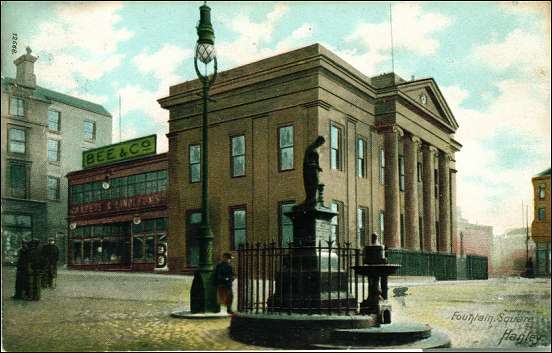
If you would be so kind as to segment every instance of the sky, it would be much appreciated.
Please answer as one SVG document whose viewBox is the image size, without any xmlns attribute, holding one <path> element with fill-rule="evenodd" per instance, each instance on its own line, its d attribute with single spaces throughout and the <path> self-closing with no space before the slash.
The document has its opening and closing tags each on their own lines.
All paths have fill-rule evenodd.
<svg viewBox="0 0 552 353">
<path fill-rule="evenodd" d="M 463 217 L 474 223 L 493 225 L 495 234 L 522 224 L 521 203 L 532 204 L 531 177 L 550 166 L 551 131 L 550 118 L 550 4 L 515 2 L 308 2 L 210 2 L 220 71 L 315 43 L 320 43 L 369 76 L 391 71 L 391 22 L 393 31 L 394 71 L 407 80 L 413 77 L 434 77 L 460 126 L 454 137 L 464 146 L 456 156 L 457 170 L 457 203 Z M 122 127 L 121 136 L 123 140 L 154 133 L 158 134 L 158 152 L 167 151 L 168 112 L 160 108 L 157 99 L 167 96 L 171 85 L 196 78 L 193 66 L 193 59 L 200 2 L 2 2 L 1 65 L 2 76 L 15 77 L 14 61 L 29 45 L 39 58 L 35 66 L 38 85 L 101 104 L 113 114 L 113 142 L 119 142 L 119 94 L 121 98 Z M 14 32 L 17 36 L 17 54 L 11 51 Z"/>
</svg>

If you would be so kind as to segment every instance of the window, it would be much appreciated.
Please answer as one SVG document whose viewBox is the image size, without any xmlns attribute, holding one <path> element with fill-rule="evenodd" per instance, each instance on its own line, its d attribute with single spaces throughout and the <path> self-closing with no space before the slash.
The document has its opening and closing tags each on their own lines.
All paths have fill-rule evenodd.
<svg viewBox="0 0 552 353">
<path fill-rule="evenodd" d="M 25 116 L 24 115 L 24 103 L 23 99 L 15 97 L 10 97 L 10 104 L 9 111 L 10 115 L 21 117 Z"/>
<path fill-rule="evenodd" d="M 232 177 L 245 176 L 245 135 L 240 135 L 242 136 L 237 136 L 231 137 L 231 163 Z"/>
<path fill-rule="evenodd" d="M 19 198 L 27 198 L 27 186 L 28 182 L 27 177 L 27 169 L 26 165 L 17 163 L 10 163 L 9 168 L 9 179 L 10 193 L 12 197 Z"/>
<path fill-rule="evenodd" d="M 201 149 L 200 145 L 189 145 L 189 173 L 190 183 L 201 182 Z"/>
<path fill-rule="evenodd" d="M 399 155 L 398 159 L 399 165 L 399 185 L 400 191 L 404 191 L 405 185 L 405 172 L 404 157 L 403 155 Z"/>
<path fill-rule="evenodd" d="M 382 210 L 381 209 L 379 214 L 380 238 L 380 243 L 383 244 L 384 244 L 384 211 Z"/>
<path fill-rule="evenodd" d="M 3 257 L 3 261 L 13 263 L 17 262 L 18 251 L 23 240 L 32 240 L 32 219 L 30 215 L 20 214 L 11 214 L 7 213 L 2 215 L 2 227 L 3 229 L 2 233 Z"/>
<path fill-rule="evenodd" d="M 9 146 L 9 152 L 16 153 L 26 153 L 26 133 L 25 129 L 21 128 L 9 128 L 8 132 Z"/>
<path fill-rule="evenodd" d="M 380 184 L 384 185 L 385 183 L 385 157 L 384 150 L 382 147 L 380 150 L 379 161 L 380 169 L 379 178 Z"/>
<path fill-rule="evenodd" d="M 278 131 L 279 131 L 279 171 L 289 170 L 293 169 L 294 165 L 294 135 L 293 126 L 287 126 L 285 127 L 280 127 Z"/>
<path fill-rule="evenodd" d="M 59 132 L 60 130 L 60 112 L 52 110 L 48 110 L 48 128 L 49 130 Z"/>
<path fill-rule="evenodd" d="M 367 244 L 366 243 L 366 233 L 367 215 L 368 213 L 366 208 L 361 207 L 357 209 L 357 244 L 362 247 Z"/>
<path fill-rule="evenodd" d="M 538 211 L 538 220 L 541 221 L 545 221 L 546 217 L 546 212 L 545 208 L 539 208 Z"/>
<path fill-rule="evenodd" d="M 360 177 L 365 178 L 366 176 L 366 142 L 363 138 L 358 138 L 357 141 L 357 176 Z"/>
<path fill-rule="evenodd" d="M 240 244 L 244 244 L 247 238 L 246 235 L 246 211 L 245 207 L 240 206 L 240 207 L 231 208 L 230 213 L 230 217 L 231 225 L 230 223 L 231 233 L 231 250 L 235 250 L 239 248 Z"/>
<path fill-rule="evenodd" d="M 60 160 L 60 140 L 48 139 L 48 161 L 52 161 L 57 162 Z"/>
<path fill-rule="evenodd" d="M 144 221 L 137 225 L 133 224 L 132 227 L 132 234 L 133 246 L 132 244 L 133 261 L 150 263 L 155 262 L 155 254 L 156 244 L 162 241 L 166 238 L 166 219 L 162 218 L 157 219 L 149 219 Z"/>
<path fill-rule="evenodd" d="M 56 177 L 48 176 L 48 199 L 56 201 L 60 199 L 60 178 Z"/>
<path fill-rule="evenodd" d="M 282 247 L 288 246 L 288 243 L 293 241 L 293 225 L 292 220 L 285 213 L 292 211 L 293 206 L 295 206 L 295 202 L 284 202 L 279 204 L 279 221 L 280 227 L 279 225 L 280 235 L 280 242 Z"/>
<path fill-rule="evenodd" d="M 335 217 L 332 218 L 331 223 L 331 240 L 336 241 L 341 241 L 341 236 L 343 232 L 342 230 L 344 217 L 343 216 L 344 212 L 343 211 L 344 207 L 342 202 L 338 201 L 333 201 L 331 205 L 331 210 L 338 213 Z"/>
<path fill-rule="evenodd" d="M 87 140 L 94 140 L 96 135 L 96 124 L 94 121 L 86 120 L 84 122 L 84 139 Z"/>
<path fill-rule="evenodd" d="M 539 185 L 538 188 L 538 196 L 540 200 L 545 199 L 545 185 Z"/>
<path fill-rule="evenodd" d="M 417 165 L 417 180 L 418 182 L 422 182 L 423 170 L 423 166 L 421 162 L 418 162 Z"/>
<path fill-rule="evenodd" d="M 338 126 L 330 125 L 330 163 L 331 169 L 335 169 L 340 170 L 342 169 L 341 152 L 342 134 L 341 130 Z"/>
</svg>

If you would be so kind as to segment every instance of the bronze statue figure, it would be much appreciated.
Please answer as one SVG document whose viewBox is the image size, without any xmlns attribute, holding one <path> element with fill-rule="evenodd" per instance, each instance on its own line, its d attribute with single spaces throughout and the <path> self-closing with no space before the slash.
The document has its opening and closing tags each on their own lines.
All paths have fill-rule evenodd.
<svg viewBox="0 0 552 353">
<path fill-rule="evenodd" d="M 319 147 L 325 143 L 324 137 L 318 136 L 316 140 L 312 144 L 308 146 L 305 152 L 303 164 L 303 179 L 306 196 L 305 200 L 303 204 L 306 207 L 314 207 L 316 204 L 316 197 L 319 184 L 319 177 L 318 175 L 322 170 L 319 165 L 319 155 L 317 149 Z"/>
</svg>

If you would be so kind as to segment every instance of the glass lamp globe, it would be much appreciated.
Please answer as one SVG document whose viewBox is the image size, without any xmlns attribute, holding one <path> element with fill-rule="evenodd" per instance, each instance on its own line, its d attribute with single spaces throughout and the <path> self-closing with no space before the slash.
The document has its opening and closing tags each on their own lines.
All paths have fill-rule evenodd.
<svg viewBox="0 0 552 353">
<path fill-rule="evenodd" d="M 196 47 L 196 55 L 197 57 L 202 63 L 207 64 L 211 62 L 214 58 L 216 54 L 215 52 L 215 48 L 213 44 L 205 43 L 198 43 Z"/>
</svg>

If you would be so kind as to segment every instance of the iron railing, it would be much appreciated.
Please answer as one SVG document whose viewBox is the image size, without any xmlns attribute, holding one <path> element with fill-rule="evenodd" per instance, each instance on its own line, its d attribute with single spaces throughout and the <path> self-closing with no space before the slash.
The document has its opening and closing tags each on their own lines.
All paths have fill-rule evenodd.
<svg viewBox="0 0 552 353">
<path fill-rule="evenodd" d="M 343 244 L 328 242 L 323 247 L 321 243 L 316 246 L 303 246 L 289 242 L 287 246 L 278 246 L 274 242 L 266 244 L 244 244 L 238 248 L 238 311 L 250 313 L 287 313 L 322 314 L 329 313 L 341 315 L 358 313 L 358 297 L 364 298 L 367 293 L 367 279 L 355 273 L 353 267 L 361 264 L 361 250 L 351 247 L 350 243 Z"/>
<path fill-rule="evenodd" d="M 466 256 L 467 278 L 470 279 L 488 279 L 488 258 L 483 256 L 469 255 Z"/>
</svg>

